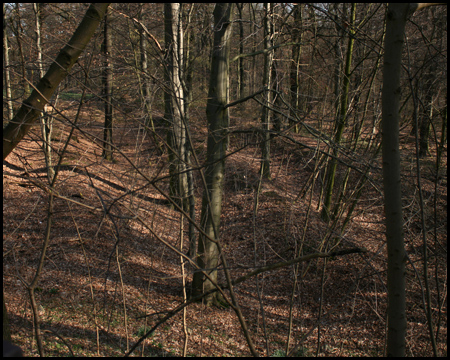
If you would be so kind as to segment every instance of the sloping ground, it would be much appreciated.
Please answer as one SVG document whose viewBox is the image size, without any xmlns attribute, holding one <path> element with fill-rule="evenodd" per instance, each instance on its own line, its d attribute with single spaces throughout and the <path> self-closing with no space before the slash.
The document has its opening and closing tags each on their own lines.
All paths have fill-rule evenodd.
<svg viewBox="0 0 450 360">
<path fill-rule="evenodd" d="M 319 259 L 260 275 L 236 286 L 236 294 L 258 352 L 262 355 L 281 355 L 286 348 L 290 311 L 292 316 L 290 349 L 298 345 L 297 355 L 346 356 L 378 356 L 383 355 L 386 305 L 386 249 L 385 244 L 379 163 L 371 174 L 373 185 L 367 185 L 353 218 L 343 234 L 328 232 L 318 213 L 318 199 L 323 173 L 314 171 L 315 153 L 280 139 L 273 142 L 272 182 L 264 181 L 258 191 L 259 152 L 256 135 L 241 133 L 231 138 L 230 153 L 243 146 L 243 150 L 228 157 L 222 221 L 222 242 L 233 277 L 241 276 L 256 267 L 294 258 L 299 253 L 306 254 L 329 247 L 340 238 L 338 249 L 356 247 L 367 249 L 367 253 L 349 255 L 327 260 Z M 69 353 L 63 339 L 77 356 L 121 356 L 151 326 L 182 301 L 181 259 L 160 240 L 178 248 L 183 237 L 183 253 L 188 251 L 187 221 L 181 238 L 180 233 L 180 214 L 169 207 L 166 198 L 149 183 L 154 182 L 163 192 L 168 190 L 166 154 L 158 154 L 151 139 L 125 123 L 115 129 L 117 150 L 113 164 L 99 160 L 101 123 L 84 121 L 83 131 L 75 131 L 58 178 L 50 241 L 37 294 L 47 356 L 62 356 Z M 26 138 L 3 166 L 3 275 L 5 296 L 11 320 L 14 342 L 21 346 L 27 356 L 37 356 L 28 295 L 22 281 L 30 283 L 38 265 L 45 232 L 48 207 L 44 163 L 35 132 Z M 404 180 L 405 199 L 406 243 L 411 262 L 407 265 L 408 356 L 428 356 L 431 352 L 422 300 L 423 277 L 418 281 L 416 271 L 421 274 L 421 227 L 418 216 L 411 159 L 405 157 Z M 187 356 L 248 356 L 249 351 L 237 318 L 231 308 L 203 308 L 200 303 L 187 307 L 186 320 L 189 334 Z M 437 203 L 438 214 L 436 239 L 432 239 L 429 273 L 432 279 L 433 319 L 438 319 L 437 297 L 446 299 L 446 161 L 445 156 L 445 176 L 439 183 Z M 138 351 L 145 355 L 181 355 L 184 342 L 182 311 L 160 326 Z M 439 322 L 438 348 L 445 356 L 447 347 L 447 303 L 444 299 Z M 424 187 L 428 210 L 435 198 L 429 160 L 424 160 Z M 194 147 L 201 159 L 205 157 L 205 129 L 193 126 Z M 54 134 L 54 146 L 61 147 L 69 130 L 60 125 Z M 202 190 L 200 176 L 196 173 L 197 220 Z M 318 174 L 313 190 L 301 191 L 314 173 Z M 314 139 L 295 135 L 296 139 L 315 147 Z M 192 278 L 192 267 L 186 266 L 187 282 Z M 429 210 L 426 215 L 430 226 L 435 222 Z M 438 280 L 441 293 L 435 292 Z M 226 281 L 220 272 L 220 282 Z"/>
</svg>

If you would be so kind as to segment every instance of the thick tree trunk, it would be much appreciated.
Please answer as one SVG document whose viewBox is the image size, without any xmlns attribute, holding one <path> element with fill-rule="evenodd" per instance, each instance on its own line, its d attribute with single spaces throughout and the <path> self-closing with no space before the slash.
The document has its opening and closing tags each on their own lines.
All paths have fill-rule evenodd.
<svg viewBox="0 0 450 360">
<path fill-rule="evenodd" d="M 421 3 L 393 3 L 388 5 L 384 51 L 382 103 L 382 154 L 385 216 L 386 216 L 386 232 L 388 259 L 387 281 L 388 297 L 388 308 L 387 312 L 388 322 L 387 347 L 387 356 L 404 357 L 406 345 L 405 339 L 407 322 L 406 317 L 405 270 L 406 254 L 404 243 L 404 237 L 402 207 L 400 165 L 399 132 L 399 106 L 401 94 L 400 80 L 402 55 L 406 23 L 410 16 L 418 9 L 435 4 Z M 427 313 L 428 323 L 434 355 L 437 356 L 436 344 L 433 333 L 431 315 Z M 425 281 L 427 281 L 427 274 L 425 269 Z"/>
<path fill-rule="evenodd" d="M 400 165 L 399 134 L 399 110 L 401 62 L 404 37 L 404 31 L 409 10 L 409 4 L 389 4 L 387 15 L 383 77 L 382 104 L 382 147 L 383 167 L 384 199 L 385 207 L 388 260 L 387 286 L 388 290 L 388 315 L 387 356 L 401 357 L 405 355 L 406 314 L 405 293 L 405 265 L 406 257 L 404 245 L 403 219 L 402 212 Z"/>
<path fill-rule="evenodd" d="M 215 28 L 210 81 L 207 108 L 208 132 L 207 155 L 207 166 L 205 174 L 207 188 L 204 192 L 202 206 L 201 225 L 207 236 L 200 235 L 198 243 L 198 266 L 209 274 L 210 279 L 206 278 L 202 272 L 195 272 L 193 282 L 193 296 L 209 291 L 214 288 L 214 284 L 217 280 L 217 268 L 219 257 L 217 242 L 219 238 L 219 232 L 225 163 L 225 157 L 228 143 L 229 117 L 228 111 L 225 107 L 228 101 L 229 87 L 229 60 L 230 38 L 232 26 L 231 20 L 232 14 L 232 4 L 218 3 L 215 8 L 214 13 Z M 217 292 L 206 297 L 205 302 L 210 305 L 216 302 Z"/>
</svg>

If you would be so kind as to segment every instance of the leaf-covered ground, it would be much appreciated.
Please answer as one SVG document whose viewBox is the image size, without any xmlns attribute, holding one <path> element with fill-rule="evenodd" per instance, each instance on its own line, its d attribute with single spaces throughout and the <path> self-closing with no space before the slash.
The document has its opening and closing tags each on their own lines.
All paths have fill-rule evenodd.
<svg viewBox="0 0 450 360">
<path fill-rule="evenodd" d="M 318 259 L 259 275 L 235 287 L 235 293 L 259 355 L 284 356 L 289 337 L 289 350 L 296 348 L 296 356 L 382 356 L 385 345 L 386 323 L 386 250 L 384 234 L 381 171 L 381 159 L 376 157 L 357 206 L 345 230 L 339 231 L 345 216 L 331 228 L 320 219 L 320 190 L 324 183 L 324 167 L 317 146 L 317 140 L 306 133 L 289 135 L 312 149 L 292 143 L 289 139 L 277 138 L 272 141 L 272 180 L 259 183 L 258 173 L 260 153 L 257 134 L 241 131 L 231 136 L 224 191 L 221 241 L 233 279 L 258 267 L 318 251 L 356 247 L 364 248 L 368 252 L 327 259 Z M 50 240 L 36 293 L 46 355 L 107 356 L 122 356 L 146 331 L 183 300 L 181 259 L 168 245 L 188 250 L 188 222 L 180 231 L 180 214 L 170 207 L 163 194 L 149 183 L 154 182 L 164 192 L 168 191 L 167 153 L 158 153 L 151 137 L 138 131 L 131 122 L 121 122 L 115 129 L 115 161 L 100 161 L 101 121 L 86 112 L 81 119 L 82 126 L 73 135 L 54 189 L 55 195 Z M 49 194 L 37 127 L 7 159 L 3 166 L 3 269 L 4 292 L 10 318 L 14 342 L 22 347 L 26 356 L 38 355 L 33 333 L 33 318 L 25 284 L 32 281 L 39 263 L 47 223 Z M 187 356 L 249 356 L 250 352 L 236 314 L 229 306 L 205 308 L 199 303 L 187 306 L 184 321 L 182 311 L 161 325 L 133 355 L 182 356 L 185 338 L 183 323 L 187 326 Z M 405 240 L 409 257 L 407 265 L 407 356 L 430 356 L 432 352 L 423 301 L 424 291 L 422 233 L 419 210 L 412 141 L 406 134 L 402 139 Z M 434 147 L 431 156 L 421 160 L 426 223 L 430 247 L 428 251 L 433 323 L 440 355 L 447 354 L 447 156 L 443 158 L 444 168 L 438 180 L 435 205 Z M 192 126 L 193 145 L 201 164 L 206 150 L 206 131 L 198 119 Z M 254 125 L 247 114 L 237 112 L 232 118 L 232 130 L 245 130 Z M 70 129 L 58 123 L 53 134 L 54 149 L 61 149 Z M 340 203 L 347 204 L 352 190 L 357 188 L 360 175 L 356 170 L 351 173 L 347 191 Z M 371 159 L 367 154 L 345 159 L 359 169 Z M 196 171 L 196 201 L 198 222 L 203 185 Z M 193 267 L 185 263 L 186 283 L 192 279 Z M 338 183 L 344 178 L 347 167 L 338 166 Z M 224 284 L 225 278 L 220 270 L 219 281 Z"/>
</svg>

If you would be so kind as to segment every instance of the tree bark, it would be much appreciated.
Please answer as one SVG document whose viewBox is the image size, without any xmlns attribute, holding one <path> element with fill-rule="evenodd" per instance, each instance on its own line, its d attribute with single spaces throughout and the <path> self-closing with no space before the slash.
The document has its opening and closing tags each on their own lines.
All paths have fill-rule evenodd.
<svg viewBox="0 0 450 360">
<path fill-rule="evenodd" d="M 387 312 L 388 322 L 387 347 L 387 356 L 405 357 L 406 315 L 405 274 L 406 251 L 404 245 L 404 238 L 401 190 L 399 135 L 399 105 L 401 94 L 400 82 L 402 51 L 404 40 L 406 22 L 416 10 L 436 4 L 426 3 L 393 3 L 388 5 L 384 50 L 382 104 L 382 145 L 384 200 L 386 223 L 386 232 L 388 259 L 387 281 L 388 297 L 388 308 Z M 430 333 L 432 337 L 431 321 L 429 318 Z M 435 355 L 436 351 L 433 339 L 432 341 Z"/>
<path fill-rule="evenodd" d="M 32 125 L 36 122 L 45 105 L 51 97 L 59 84 L 67 75 L 90 40 L 102 19 L 110 3 L 105 4 L 92 4 L 87 11 L 85 16 L 67 45 L 61 50 L 56 59 L 52 64 L 44 77 L 40 79 L 36 87 L 29 97 L 25 100 L 15 116 L 8 124 L 3 131 L 3 160 L 7 157 L 27 133 Z"/>
<path fill-rule="evenodd" d="M 237 66 L 237 89 L 238 93 L 237 98 L 241 98 L 245 96 L 245 79 L 244 60 L 242 57 L 238 59 Z M 239 55 L 242 55 L 244 52 L 244 22 L 240 20 L 239 25 Z M 243 21 L 243 11 L 244 3 L 235 3 L 238 9 L 239 15 L 239 19 Z"/>
<path fill-rule="evenodd" d="M 185 159 L 186 159 L 186 126 L 184 116 L 184 93 L 181 81 L 183 77 L 182 73 L 183 65 L 183 33 L 180 8 L 180 3 L 166 3 L 164 6 L 165 28 L 165 41 L 166 45 L 165 70 L 166 87 L 165 98 L 165 118 L 168 123 L 169 129 L 168 133 L 170 186 L 170 195 L 184 210 L 188 210 L 187 179 Z"/>
<path fill-rule="evenodd" d="M 290 92 L 291 118 L 295 120 L 295 115 L 300 109 L 300 66 L 301 44 L 303 32 L 302 19 L 302 8 L 303 4 L 295 4 L 293 10 L 294 22 L 292 32 L 292 40 L 295 44 L 292 46 L 290 70 Z M 290 126 L 293 132 L 298 133 L 300 129 L 299 124 L 290 120 Z"/>
<path fill-rule="evenodd" d="M 333 153 L 334 156 L 331 161 L 327 176 L 328 178 L 326 192 L 324 201 L 324 205 L 322 209 L 321 216 L 324 221 L 330 221 L 330 209 L 336 173 L 337 163 L 336 157 L 338 153 L 337 147 L 339 146 L 347 121 L 348 100 L 348 96 L 350 84 L 351 66 L 353 52 L 354 36 L 353 38 L 356 10 L 356 4 L 352 3 L 351 11 L 349 35 L 345 66 L 340 100 L 339 113 L 337 119 L 336 130 L 334 138 Z"/>
<path fill-rule="evenodd" d="M 44 106 L 44 110 L 41 117 L 41 130 L 43 141 L 42 147 L 47 168 L 47 174 L 49 182 L 51 184 L 54 177 L 54 170 L 52 167 L 52 161 L 51 140 L 53 123 L 53 119 L 51 115 L 52 110 L 51 106 Z M 42 58 L 42 46 L 41 42 L 42 24 L 42 3 L 33 3 L 33 9 L 35 14 L 36 34 L 36 41 L 37 61 L 39 77 L 41 79 L 44 75 L 43 63 Z"/>
<path fill-rule="evenodd" d="M 3 45 L 4 71 L 5 87 L 7 107 L 8 121 L 11 121 L 13 117 L 12 94 L 11 91 L 11 83 L 9 65 L 9 55 L 8 38 L 6 28 L 7 21 L 6 20 L 6 12 L 5 3 L 3 3 Z"/>
<path fill-rule="evenodd" d="M 384 199 L 386 222 L 386 232 L 388 259 L 387 286 L 388 290 L 388 308 L 387 313 L 388 319 L 387 356 L 403 357 L 405 353 L 406 316 L 405 291 L 405 267 L 406 255 L 404 245 L 403 218 L 402 213 L 400 164 L 399 135 L 399 111 L 401 62 L 404 37 L 404 31 L 410 6 L 406 3 L 398 4 L 391 3 L 388 7 L 385 42 L 385 51 L 383 69 L 382 112 L 382 144 Z"/>
<path fill-rule="evenodd" d="M 268 108 L 271 105 L 273 97 L 272 92 L 268 89 L 272 89 L 272 76 L 273 50 L 266 52 L 264 56 L 264 62 L 263 85 L 267 90 L 264 95 L 264 106 L 262 110 L 261 122 L 262 126 L 262 134 L 263 138 L 261 144 L 262 157 L 261 162 L 260 172 L 264 178 L 271 179 L 270 162 L 270 137 L 271 113 Z M 273 34 L 272 13 L 273 11 L 271 3 L 265 3 L 264 6 L 265 11 L 264 28 L 264 49 L 268 49 L 273 47 Z"/>
<path fill-rule="evenodd" d="M 111 60 L 112 42 L 112 37 L 108 13 L 106 12 L 104 19 L 104 39 L 103 48 L 104 64 L 102 80 L 103 84 L 104 94 L 103 102 L 104 100 L 105 118 L 104 125 L 103 148 L 102 157 L 109 161 L 113 161 L 113 148 L 112 144 L 113 140 L 112 136 L 113 134 L 113 109 L 112 102 L 113 80 L 113 73 Z"/>
<path fill-rule="evenodd" d="M 193 282 L 193 295 L 202 294 L 214 288 L 217 281 L 217 268 L 219 257 L 217 242 L 219 238 L 219 230 L 223 189 L 223 184 L 225 164 L 225 157 L 228 144 L 229 117 L 228 110 L 224 107 L 228 103 L 229 87 L 229 64 L 230 38 L 232 26 L 231 20 L 232 16 L 232 4 L 219 3 L 215 6 L 214 15 L 214 45 L 212 57 L 211 70 L 207 107 L 206 111 L 208 124 L 207 165 L 205 173 L 206 183 L 202 204 L 201 225 L 207 236 L 200 234 L 198 244 L 198 266 L 210 275 L 211 280 L 206 278 L 201 272 L 195 272 Z M 217 293 L 206 296 L 205 301 L 208 306 L 217 302 Z"/>
</svg>

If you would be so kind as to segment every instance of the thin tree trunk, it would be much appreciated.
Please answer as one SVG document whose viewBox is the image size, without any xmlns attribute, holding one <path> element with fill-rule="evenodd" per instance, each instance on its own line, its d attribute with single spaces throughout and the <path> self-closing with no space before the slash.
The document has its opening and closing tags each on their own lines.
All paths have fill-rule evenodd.
<svg viewBox="0 0 450 360">
<path fill-rule="evenodd" d="M 328 177 L 327 186 L 324 202 L 321 215 L 323 220 L 328 221 L 330 220 L 330 209 L 336 173 L 337 163 L 336 157 L 338 153 L 337 147 L 339 146 L 345 126 L 347 122 L 348 98 L 350 83 L 351 65 L 353 50 L 354 36 L 353 38 L 356 10 L 356 4 L 352 2 L 350 22 L 349 36 L 344 73 L 341 96 L 340 100 L 339 113 L 334 140 L 333 155 L 335 156 L 331 160 L 327 176 Z"/>
<path fill-rule="evenodd" d="M 189 111 L 192 100 L 193 92 L 192 93 L 193 67 L 194 59 L 189 44 L 194 43 L 195 37 L 195 29 L 192 27 L 191 20 L 195 5 L 191 4 L 186 17 L 186 29 L 185 33 L 186 39 L 184 43 L 185 47 L 184 54 L 184 75 L 181 80 L 182 82 L 184 93 L 184 116 L 186 127 L 186 141 L 185 162 L 187 170 L 187 195 L 188 199 L 189 215 L 191 219 L 195 220 L 195 200 L 193 170 L 192 171 L 191 156 L 193 150 L 189 135 L 190 112 Z M 189 236 L 189 254 L 192 259 L 196 259 L 197 250 L 196 245 L 197 245 L 196 236 L 195 225 L 193 222 L 189 222 L 189 228 L 188 232 Z"/>
<path fill-rule="evenodd" d="M 271 113 L 268 108 L 272 103 L 273 96 L 270 90 L 272 87 L 272 76 L 273 50 L 265 52 L 264 61 L 263 86 L 267 88 L 267 90 L 264 95 L 264 106 L 262 110 L 261 122 L 262 126 L 262 134 L 263 138 L 261 144 L 262 157 L 261 162 L 260 172 L 264 178 L 271 179 L 270 162 L 270 137 Z M 273 44 L 272 3 L 265 3 L 264 6 L 265 11 L 264 28 L 264 49 L 268 49 L 273 47 Z"/>
<path fill-rule="evenodd" d="M 144 124 L 146 128 L 148 128 L 154 133 L 155 131 L 152 114 L 151 99 L 150 83 L 148 73 L 148 63 L 147 48 L 148 42 L 144 33 L 144 31 L 141 27 L 139 31 L 140 58 L 141 80 L 141 90 L 144 104 L 145 118 Z"/>
<path fill-rule="evenodd" d="M 185 159 L 186 161 L 186 129 L 184 115 L 184 93 L 181 80 L 183 77 L 182 71 L 183 67 L 183 33 L 180 7 L 180 3 L 166 3 L 164 6 L 165 28 L 165 39 L 166 47 L 165 70 L 166 87 L 165 98 L 165 118 L 168 123 L 169 129 L 168 134 L 169 156 L 170 190 L 170 195 L 184 210 L 188 210 L 187 179 Z"/>
<path fill-rule="evenodd" d="M 26 61 L 22 44 L 23 35 L 24 31 L 22 25 L 22 20 L 20 16 L 21 12 L 19 3 L 16 3 L 17 26 L 15 33 L 15 37 L 17 41 L 18 48 L 21 60 L 21 67 L 22 79 L 21 79 L 23 87 L 24 92 L 24 96 L 30 96 L 30 84 L 26 81 L 27 77 L 27 73 L 25 65 Z"/>
<path fill-rule="evenodd" d="M 251 20 L 250 25 L 250 33 L 255 36 L 252 36 L 253 43 L 252 46 L 252 52 L 256 52 L 258 44 L 256 35 L 258 31 L 257 24 L 258 22 L 256 18 L 256 11 L 255 7 L 258 5 L 254 3 L 249 3 L 249 11 Z M 256 56 L 252 57 L 251 78 L 251 84 L 249 84 L 251 89 L 250 93 L 254 93 L 256 90 L 256 86 L 260 87 L 260 84 L 256 85 L 257 72 L 256 69 Z"/>
<path fill-rule="evenodd" d="M 436 85 L 433 81 L 433 79 L 436 79 L 436 70 L 437 66 L 435 61 L 431 60 L 432 62 L 427 70 L 423 87 L 425 92 L 424 106 L 425 108 L 420 118 L 419 125 L 419 136 L 420 134 L 419 143 L 420 147 L 419 152 L 420 157 L 426 157 L 429 153 L 429 138 L 431 123 L 433 116 L 433 99 L 436 92 Z"/>
<path fill-rule="evenodd" d="M 239 58 L 237 63 L 238 67 L 237 73 L 238 79 L 238 92 L 237 99 L 241 98 L 245 96 L 245 72 L 243 63 L 245 59 Z M 238 9 L 240 22 L 239 23 L 239 55 L 242 55 L 244 52 L 244 32 L 243 13 L 243 9 L 244 3 L 235 3 Z"/>
<path fill-rule="evenodd" d="M 271 74 L 273 95 L 273 101 L 272 99 L 273 106 L 277 107 L 278 109 L 282 109 L 283 105 L 281 98 L 282 94 L 281 81 L 278 74 L 277 65 L 275 61 L 273 61 L 272 65 Z M 273 130 L 277 132 L 281 131 L 283 127 L 283 115 L 278 113 L 273 113 L 273 121 L 272 119 L 273 126 Z M 275 56 L 275 50 L 274 53 Z"/>
<path fill-rule="evenodd" d="M 291 118 L 295 120 L 295 115 L 300 109 L 300 62 L 302 34 L 303 30 L 302 25 L 302 4 L 295 4 L 293 11 L 294 23 L 292 33 L 292 41 L 297 44 L 292 46 L 290 70 L 290 92 Z M 290 121 L 290 126 L 293 132 L 298 133 L 299 131 L 299 126 L 297 122 Z"/>
<path fill-rule="evenodd" d="M 426 112 L 421 118 L 419 130 L 420 137 L 419 144 L 420 145 L 419 154 L 420 157 L 426 157 L 429 153 L 429 137 L 431 124 L 431 120 L 433 115 L 433 107 L 432 98 L 427 96 L 425 101 L 426 107 Z"/>
<path fill-rule="evenodd" d="M 4 51 L 3 55 L 4 61 L 4 75 L 6 98 L 7 107 L 8 121 L 11 121 L 13 117 L 12 94 L 11 89 L 11 83 L 9 65 L 9 53 L 8 38 L 6 28 L 6 12 L 5 3 L 3 3 L 3 47 Z"/>
<path fill-rule="evenodd" d="M 104 65 L 102 80 L 103 80 L 105 114 L 103 151 L 102 155 L 104 159 L 111 161 L 113 160 L 113 148 L 112 144 L 113 140 L 113 110 L 112 101 L 113 79 L 113 74 L 111 58 L 112 44 L 112 36 L 110 27 L 111 27 L 108 14 L 106 12 L 104 19 L 104 41 L 103 45 Z"/>
<path fill-rule="evenodd" d="M 223 184 L 225 164 L 225 158 L 228 142 L 229 114 L 225 106 L 228 102 L 229 90 L 229 60 L 230 40 L 232 25 L 231 21 L 232 11 L 232 4 L 218 3 L 214 11 L 215 28 L 214 37 L 214 45 L 212 57 L 210 82 L 207 106 L 208 133 L 207 152 L 207 165 L 205 173 L 206 183 L 202 204 L 201 225 L 207 236 L 200 235 L 198 242 L 198 266 L 209 274 L 209 280 L 200 272 L 195 272 L 193 282 L 193 296 L 201 294 L 215 288 L 213 283 L 217 281 L 217 268 L 219 257 L 217 242 L 219 238 L 219 231 L 223 189 Z M 205 297 L 205 304 L 210 305 L 216 302 L 217 292 Z"/>
<path fill-rule="evenodd" d="M 51 106 L 45 106 L 41 118 L 41 130 L 43 141 L 42 147 L 47 168 L 47 174 L 49 183 L 52 183 L 53 178 L 55 173 L 52 167 L 51 135 L 52 133 L 53 119 L 51 114 L 52 110 Z M 36 34 L 36 40 L 37 60 L 39 79 L 44 76 L 44 72 L 42 58 L 41 32 L 42 22 L 42 3 L 33 3 L 33 9 L 35 14 Z"/>
</svg>

